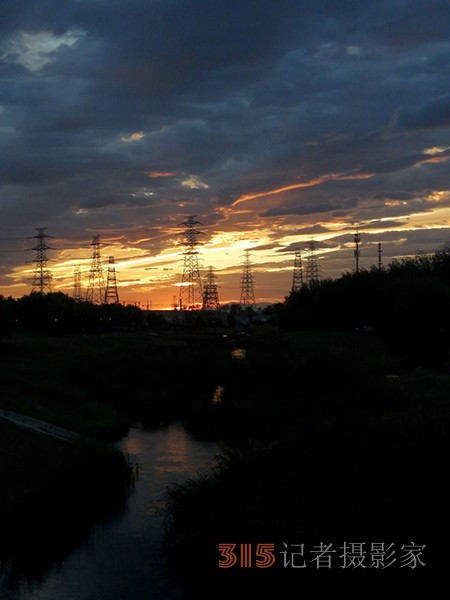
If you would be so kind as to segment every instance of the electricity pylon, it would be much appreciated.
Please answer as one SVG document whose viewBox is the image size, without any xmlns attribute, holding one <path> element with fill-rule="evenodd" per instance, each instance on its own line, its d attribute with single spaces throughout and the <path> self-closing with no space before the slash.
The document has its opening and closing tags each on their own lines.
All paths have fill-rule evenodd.
<svg viewBox="0 0 450 600">
<path fill-rule="evenodd" d="M 34 276 L 32 282 L 32 292 L 37 292 L 44 295 L 45 290 L 51 292 L 51 281 L 52 277 L 48 268 L 47 250 L 54 249 L 46 244 L 46 240 L 53 237 L 45 233 L 47 227 L 44 228 L 36 228 L 38 233 L 34 236 L 27 239 L 37 239 L 38 241 L 35 247 L 28 249 L 36 252 L 35 267 Z"/>
<path fill-rule="evenodd" d="M 104 303 L 105 293 L 105 287 L 104 283 L 100 247 L 100 235 L 94 235 L 91 244 L 93 248 L 91 260 L 91 266 L 89 274 L 88 288 L 86 294 L 86 300 L 93 303 L 102 304 Z"/>
<path fill-rule="evenodd" d="M 254 307 L 255 305 L 254 284 L 252 270 L 251 266 L 250 251 L 246 250 L 244 254 L 244 259 L 242 265 L 243 269 L 241 279 L 241 286 L 240 303 L 242 308 Z"/>
<path fill-rule="evenodd" d="M 302 288 L 304 283 L 303 276 L 302 254 L 300 248 L 295 251 L 293 280 L 292 285 L 291 292 L 298 292 Z"/>
<path fill-rule="evenodd" d="M 319 279 L 319 270 L 316 253 L 316 242 L 312 239 L 308 244 L 308 250 L 306 270 L 306 280 L 308 284 L 318 283 Z"/>
<path fill-rule="evenodd" d="M 203 224 L 198 221 L 192 216 L 190 216 L 180 225 L 185 227 L 183 245 L 186 247 L 183 253 L 184 257 L 184 264 L 182 277 L 179 294 L 179 305 L 182 310 L 197 310 L 201 308 L 203 303 L 201 277 L 200 279 L 199 262 L 198 257 L 199 253 L 197 249 L 199 244 L 198 235 L 203 234 L 196 227 Z"/>
<path fill-rule="evenodd" d="M 80 301 L 83 299 L 81 285 L 81 272 L 79 267 L 77 266 L 74 270 L 74 279 L 73 298 L 78 301 Z"/>
<path fill-rule="evenodd" d="M 220 308 L 220 305 L 218 291 L 218 287 L 214 280 L 218 278 L 217 277 L 214 272 L 213 266 L 209 266 L 208 271 L 206 277 L 206 281 L 203 290 L 203 310 L 215 310 Z"/>
<path fill-rule="evenodd" d="M 105 304 L 113 303 L 118 304 L 119 302 L 119 297 L 117 287 L 116 275 L 114 257 L 110 256 L 108 261 L 107 280 L 106 288 L 105 293 Z"/>
</svg>

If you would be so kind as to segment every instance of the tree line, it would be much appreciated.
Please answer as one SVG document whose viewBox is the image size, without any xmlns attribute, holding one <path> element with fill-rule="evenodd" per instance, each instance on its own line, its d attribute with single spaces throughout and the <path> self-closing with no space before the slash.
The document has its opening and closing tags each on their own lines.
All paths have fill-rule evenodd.
<svg viewBox="0 0 450 600">
<path fill-rule="evenodd" d="M 450 246 L 429 255 L 423 254 L 396 261 L 381 269 L 374 268 L 344 274 L 338 279 L 326 279 L 305 285 L 297 292 L 291 293 L 284 303 L 273 307 L 280 325 L 286 330 L 341 330 L 375 334 L 384 337 L 392 350 L 411 362 L 426 365 L 446 365 L 448 359 L 450 324 Z"/>
<path fill-rule="evenodd" d="M 78 301 L 61 292 L 43 294 L 34 292 L 17 299 L 0 296 L 0 339 L 15 332 L 30 332 L 50 334 L 68 334 L 99 333 L 108 331 L 138 329 L 144 327 L 147 321 L 144 311 L 134 306 L 125 306 L 118 304 L 109 304 L 97 305 L 87 301 Z"/>
</svg>

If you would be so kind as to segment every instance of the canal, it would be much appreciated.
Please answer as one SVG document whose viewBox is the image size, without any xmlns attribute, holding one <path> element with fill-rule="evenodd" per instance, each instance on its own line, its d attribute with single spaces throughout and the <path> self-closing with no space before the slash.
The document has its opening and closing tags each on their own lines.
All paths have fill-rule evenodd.
<svg viewBox="0 0 450 600">
<path fill-rule="evenodd" d="M 38 580 L 25 578 L 12 588 L 8 584 L 8 564 L 4 565 L 0 578 L 0 600 L 144 600 L 181 600 L 186 597 L 183 586 L 176 581 L 168 566 L 164 546 L 165 493 L 168 486 L 180 484 L 212 465 L 218 445 L 211 442 L 198 441 L 190 435 L 181 423 L 174 423 L 152 430 L 135 426 L 117 445 L 129 457 L 132 464 L 136 465 L 137 475 L 135 483 L 124 511 L 93 529 L 88 539 L 64 558 L 62 562 L 54 565 Z"/>
</svg>

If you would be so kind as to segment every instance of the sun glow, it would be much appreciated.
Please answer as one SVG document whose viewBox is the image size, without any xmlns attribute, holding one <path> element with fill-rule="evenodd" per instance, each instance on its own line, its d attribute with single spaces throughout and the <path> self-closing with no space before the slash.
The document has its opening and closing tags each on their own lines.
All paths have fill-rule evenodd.
<svg viewBox="0 0 450 600">
<path fill-rule="evenodd" d="M 330 217 L 318 222 L 300 215 L 292 217 L 261 218 L 251 210 L 244 211 L 255 216 L 251 227 L 247 214 L 243 215 L 241 209 L 231 211 L 217 226 L 201 227 L 204 234 L 198 247 L 201 277 L 211 264 L 215 269 L 221 303 L 238 301 L 244 251 L 249 249 L 255 276 L 255 290 L 260 302 L 263 297 L 275 302 L 282 300 L 290 290 L 294 249 L 304 247 L 312 238 L 318 242 L 317 255 L 321 262 L 322 276 L 327 277 L 329 272 L 335 273 L 344 260 L 352 265 L 352 242 L 343 236 L 353 236 L 355 227 L 359 226 L 366 249 L 386 233 L 398 232 L 398 239 L 389 238 L 389 244 L 401 246 L 407 243 L 407 233 L 427 229 L 450 229 L 450 190 L 431 190 L 422 198 L 410 200 L 386 200 L 376 206 L 386 206 L 383 216 L 368 218 L 356 210 L 352 214 L 348 213 L 340 219 L 330 211 Z M 107 256 L 114 256 L 117 281 L 121 300 L 127 302 L 134 301 L 151 302 L 154 309 L 173 308 L 173 297 L 185 283 L 181 283 L 183 268 L 183 251 L 178 224 L 183 220 L 174 216 L 165 226 L 152 227 L 148 232 L 141 228 L 134 240 L 126 241 L 123 232 L 111 233 L 102 246 L 105 280 L 107 272 Z M 89 251 L 79 247 L 49 251 L 49 266 L 52 276 L 52 289 L 72 293 L 75 266 L 81 268 L 82 288 L 86 288 L 89 278 L 90 260 Z M 8 276 L 11 284 L 5 288 L 29 294 L 34 266 L 24 265 L 12 269 Z M 387 208 L 396 214 L 386 216 Z"/>
</svg>

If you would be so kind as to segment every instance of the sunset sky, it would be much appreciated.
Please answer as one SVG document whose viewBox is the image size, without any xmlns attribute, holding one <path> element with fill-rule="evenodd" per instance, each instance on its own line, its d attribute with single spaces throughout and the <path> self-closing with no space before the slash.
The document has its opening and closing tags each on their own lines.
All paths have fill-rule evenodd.
<svg viewBox="0 0 450 600">
<path fill-rule="evenodd" d="M 31 291 L 32 262 L 35 228 L 48 227 L 53 291 L 72 293 L 74 268 L 79 265 L 86 283 L 93 235 L 100 234 L 105 265 L 109 256 L 115 256 L 120 300 L 150 302 L 153 308 L 170 307 L 181 280 L 183 261 L 179 224 L 192 214 L 203 224 L 201 266 L 215 266 L 221 302 L 238 301 L 243 250 L 251 249 L 257 303 L 282 300 L 291 290 L 294 250 L 316 239 L 322 277 L 335 277 L 354 268 L 353 233 L 361 232 L 361 268 L 375 264 L 378 241 L 383 243 L 383 263 L 421 251 L 432 252 L 450 241 L 450 4 L 445 0 L 5 0 L 0 3 L 0 294 L 17 297 Z"/>
</svg>

